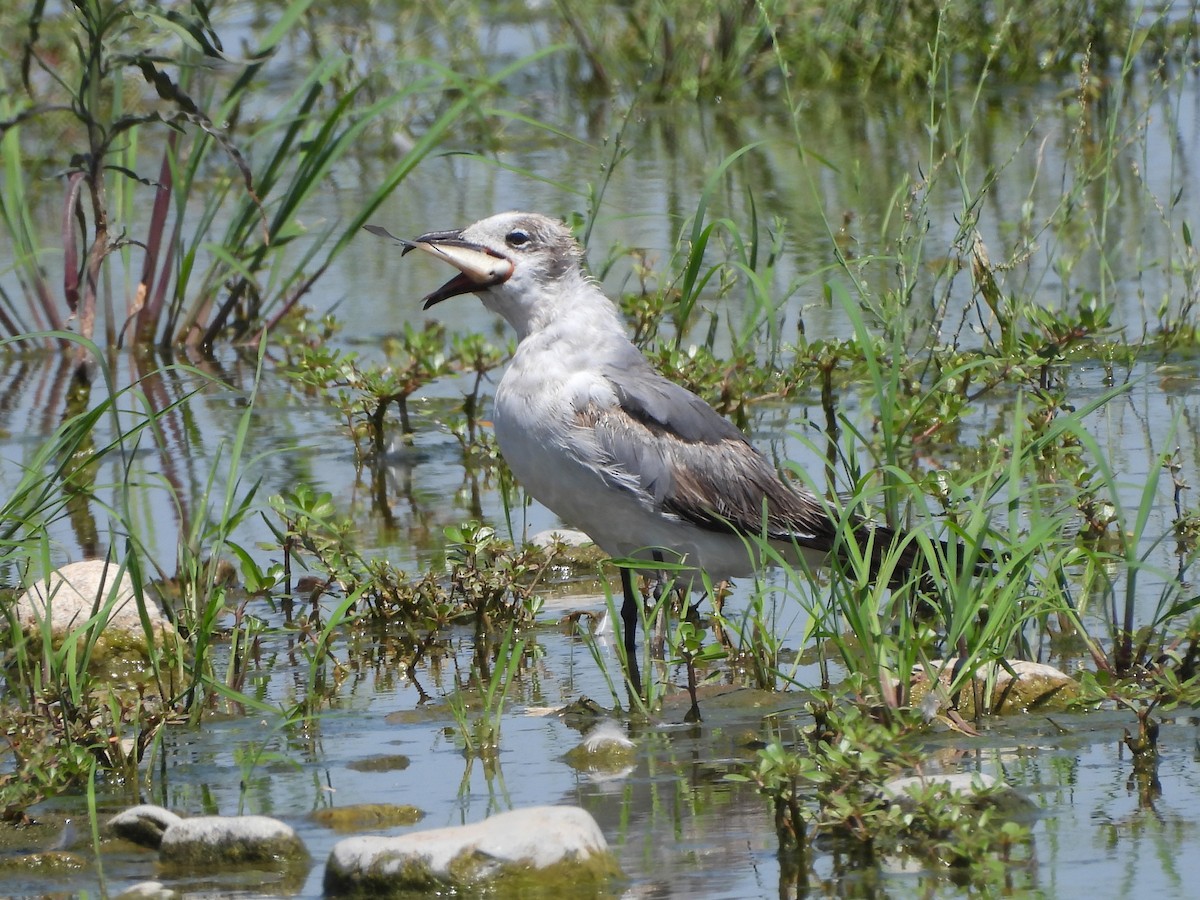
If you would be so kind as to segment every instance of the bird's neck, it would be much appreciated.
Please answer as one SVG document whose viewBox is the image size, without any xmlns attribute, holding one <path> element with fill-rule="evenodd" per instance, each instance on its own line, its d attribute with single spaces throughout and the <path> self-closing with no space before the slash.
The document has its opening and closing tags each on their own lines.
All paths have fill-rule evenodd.
<svg viewBox="0 0 1200 900">
<path fill-rule="evenodd" d="M 513 302 L 496 304 L 495 308 L 516 330 L 519 342 L 538 335 L 560 338 L 568 335 L 589 342 L 603 343 L 617 337 L 625 339 L 625 329 L 615 305 L 605 295 L 596 283 L 584 277 L 579 277 L 541 288 L 545 293 L 539 296 L 524 295 Z"/>
</svg>

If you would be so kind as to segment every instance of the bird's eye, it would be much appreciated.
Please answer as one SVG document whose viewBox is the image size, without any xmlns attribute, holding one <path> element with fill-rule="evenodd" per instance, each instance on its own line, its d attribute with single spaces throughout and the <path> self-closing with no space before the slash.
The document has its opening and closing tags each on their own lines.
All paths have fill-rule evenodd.
<svg viewBox="0 0 1200 900">
<path fill-rule="evenodd" d="M 515 247 L 519 247 L 529 242 L 530 238 L 526 232 L 519 230 L 510 231 L 506 236 L 506 243 L 510 246 Z"/>
</svg>

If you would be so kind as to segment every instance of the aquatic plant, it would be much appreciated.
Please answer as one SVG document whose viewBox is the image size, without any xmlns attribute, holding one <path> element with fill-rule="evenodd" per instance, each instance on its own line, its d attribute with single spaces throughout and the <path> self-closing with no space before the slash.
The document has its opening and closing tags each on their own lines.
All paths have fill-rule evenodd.
<svg viewBox="0 0 1200 900">
<path fill-rule="evenodd" d="M 808 705 L 814 719 L 796 747 L 786 747 L 776 733 L 757 754 L 757 761 L 744 771 L 727 774 L 729 781 L 753 783 L 772 804 L 780 853 L 789 860 L 799 879 L 807 872 L 812 843 L 819 835 L 833 838 L 841 851 L 849 854 L 863 867 L 873 867 L 884 857 L 909 856 L 930 867 L 953 866 L 968 882 L 986 884 L 1005 874 L 1005 867 L 1028 858 L 1029 827 L 990 807 L 1003 788 L 981 788 L 968 797 L 944 790 L 936 781 L 900 802 L 883 787 L 891 778 L 920 767 L 919 737 L 925 726 L 920 714 L 892 715 L 879 722 L 863 705 L 828 694 L 818 694 Z"/>
<path fill-rule="evenodd" d="M 312 0 L 291 0 L 242 59 L 228 51 L 205 3 L 191 3 L 164 13 L 156 4 L 76 0 L 66 10 L 50 13 L 38 2 L 5 34 L 22 42 L 7 58 L 21 63 L 0 68 L 0 153 L 8 177 L 0 194 L 0 220 L 18 252 L 24 308 L 8 302 L 0 321 L 0 335 L 17 335 L 41 326 L 62 329 L 76 319 L 80 335 L 92 340 L 97 321 L 104 321 L 104 344 L 212 345 L 220 338 L 252 343 L 297 305 L 374 210 L 480 99 L 530 60 L 517 61 L 475 81 L 452 74 L 434 63 L 414 63 L 398 88 L 371 99 L 375 86 L 369 73 L 358 74 L 351 54 L 323 52 L 287 95 L 263 115 L 257 102 L 277 50 L 305 28 Z M 450 84 L 459 96 L 435 111 L 351 218 L 314 229 L 301 217 L 334 171 L 391 112 L 421 107 L 423 95 Z M 29 218 L 24 177 L 45 152 L 60 167 L 71 152 L 62 209 L 63 286 L 60 296 L 45 273 L 48 248 L 42 246 Z M 77 144 L 52 150 L 33 146 L 42 128 Z M 117 257 L 127 296 L 114 298 L 107 271 Z M 144 249 L 140 271 L 129 252 L 132 245 Z M 142 223 L 137 210 L 150 205 L 150 221 Z M 148 203 L 139 197 L 142 187 L 152 192 Z"/>
<path fill-rule="evenodd" d="M 411 445 L 415 430 L 409 414 L 408 400 L 417 392 L 438 379 L 453 373 L 472 376 L 472 387 L 463 399 L 461 421 L 456 417 L 446 424 L 459 436 L 466 453 L 476 444 L 481 380 L 503 362 L 503 353 L 478 336 L 450 338 L 442 324 L 430 320 L 419 328 L 406 322 L 400 334 L 384 342 L 385 363 L 361 362 L 357 353 L 340 351 L 323 344 L 297 347 L 288 373 L 301 384 L 322 392 L 344 419 L 360 463 L 370 460 L 379 465 L 390 445 L 388 412 L 394 404 L 399 418 L 398 443 Z"/>
<path fill-rule="evenodd" d="M 486 632 L 476 631 L 476 653 L 467 685 L 455 684 L 455 690 L 446 696 L 447 705 L 454 719 L 458 736 L 468 757 L 478 757 L 494 760 L 499 751 L 503 713 L 508 695 L 521 668 L 526 646 L 525 640 L 516 636 L 514 621 L 509 623 L 499 643 L 495 645 L 494 665 L 489 650 L 491 643 Z"/>
<path fill-rule="evenodd" d="M 1135 43 L 1141 56 L 1153 62 L 1164 56 L 1183 59 L 1192 43 L 1182 17 L 1162 16 L 1145 25 L 1139 19 L 1139 9 L 1117 0 L 1080 4 L 1045 0 L 1023 3 L 949 3 L 916 7 L 875 0 L 843 0 L 814 7 L 791 0 L 761 0 L 730 4 L 709 0 L 698 5 L 661 0 L 639 0 L 625 5 L 602 7 L 594 16 L 560 1 L 554 6 L 562 21 L 562 39 L 571 44 L 577 61 L 570 70 L 574 83 L 584 92 L 614 92 L 641 83 L 654 99 L 737 96 L 750 89 L 773 96 L 785 80 L 797 89 L 854 84 L 861 93 L 932 85 L 928 49 L 947 54 L 955 78 L 968 80 L 986 68 L 1009 81 L 1028 80 L 1072 71 L 1084 55 L 1092 55 L 1103 65 L 1119 63 L 1128 46 Z"/>
<path fill-rule="evenodd" d="M 483 400 L 481 393 L 485 379 L 499 368 L 512 353 L 511 345 L 503 350 L 495 346 L 478 334 L 451 335 L 450 361 L 452 365 L 463 375 L 472 378 L 470 388 L 464 396 L 462 407 L 463 418 L 461 422 L 456 419 L 446 425 L 459 441 L 465 454 L 477 454 L 490 455 L 484 433 L 480 428 L 480 420 L 483 415 Z"/>
<path fill-rule="evenodd" d="M 531 547 L 518 549 L 498 536 L 493 528 L 473 521 L 445 528 L 445 567 L 435 567 L 413 578 L 385 560 L 368 554 L 356 545 L 357 526 L 337 510 L 330 494 L 302 486 L 271 498 L 269 504 L 282 525 L 272 527 L 286 558 L 280 576 L 289 593 L 299 567 L 309 573 L 312 608 L 307 627 L 322 629 L 321 597 L 328 595 L 339 598 L 337 617 L 372 624 L 396 626 L 415 648 L 427 647 L 440 629 L 455 624 L 474 624 L 482 647 L 498 629 L 530 622 L 540 607 L 539 587 L 555 566 L 554 552 Z M 348 607 L 345 602 L 347 595 L 356 598 Z"/>
<path fill-rule="evenodd" d="M 697 691 L 699 681 L 697 673 L 697 665 L 706 666 L 722 661 L 725 657 L 724 651 L 718 644 L 706 644 L 704 631 L 691 621 L 683 620 L 678 623 L 671 633 L 668 654 L 668 664 L 683 664 L 687 680 L 686 684 L 691 702 L 690 708 L 685 715 L 685 722 L 697 723 L 702 720 Z"/>
</svg>

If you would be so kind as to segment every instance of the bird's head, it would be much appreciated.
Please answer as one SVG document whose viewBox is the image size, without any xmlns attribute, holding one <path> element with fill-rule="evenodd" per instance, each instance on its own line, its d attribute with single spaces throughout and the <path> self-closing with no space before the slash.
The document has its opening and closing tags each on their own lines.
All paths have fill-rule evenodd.
<svg viewBox="0 0 1200 900">
<path fill-rule="evenodd" d="M 414 249 L 422 250 L 450 264 L 459 270 L 458 274 L 422 299 L 425 309 L 459 294 L 477 293 L 488 308 L 502 315 L 523 335 L 553 313 L 558 305 L 567 301 L 575 284 L 584 280 L 581 263 L 582 251 L 569 229 L 559 221 L 536 213 L 508 212 L 489 217 L 458 231 L 430 232 L 403 243 L 405 253 Z"/>
</svg>

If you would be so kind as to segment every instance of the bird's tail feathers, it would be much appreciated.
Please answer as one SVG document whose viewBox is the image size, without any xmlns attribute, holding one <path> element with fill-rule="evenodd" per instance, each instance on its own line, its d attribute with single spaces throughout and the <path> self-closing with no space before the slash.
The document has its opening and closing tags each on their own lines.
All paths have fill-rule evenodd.
<svg viewBox="0 0 1200 900">
<path fill-rule="evenodd" d="M 990 571 L 995 560 L 990 550 L 973 543 L 924 537 L 918 531 L 900 531 L 884 525 L 861 521 L 850 531 L 856 544 L 857 555 L 867 563 L 870 578 L 874 581 L 886 576 L 889 588 L 895 589 L 911 584 L 921 593 L 931 597 L 939 595 L 939 583 L 958 580 L 965 574 L 978 575 Z M 849 547 L 834 550 L 843 565 L 848 562 Z"/>
</svg>

